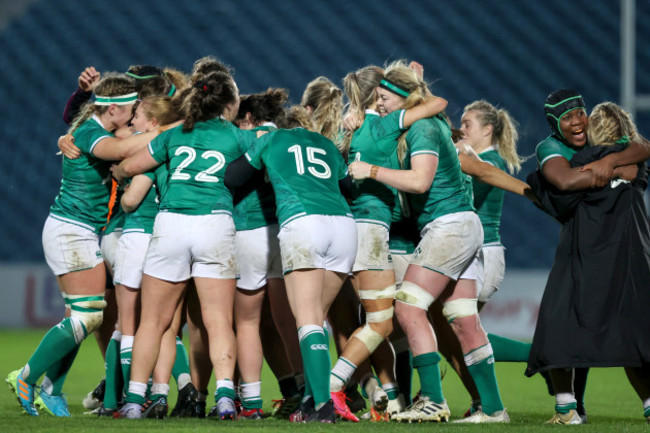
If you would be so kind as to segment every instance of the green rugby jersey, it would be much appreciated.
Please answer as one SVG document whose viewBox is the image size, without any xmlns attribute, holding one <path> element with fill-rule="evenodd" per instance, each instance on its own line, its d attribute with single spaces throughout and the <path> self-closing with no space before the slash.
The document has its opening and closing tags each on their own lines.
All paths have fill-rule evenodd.
<svg viewBox="0 0 650 433">
<path fill-rule="evenodd" d="M 305 215 L 344 215 L 351 216 L 350 209 L 340 191 L 338 182 L 347 176 L 347 167 L 343 158 L 336 146 L 328 139 L 317 133 L 301 128 L 287 130 L 281 129 L 262 136 L 253 147 L 246 152 L 246 157 L 252 166 L 259 170 L 266 166 L 269 179 L 275 192 L 278 218 L 281 225 Z"/>
<path fill-rule="evenodd" d="M 575 149 L 567 145 L 556 138 L 552 134 L 538 144 L 536 148 L 536 156 L 540 170 L 541 170 L 545 162 L 555 157 L 563 157 L 569 161 L 581 149 Z"/>
<path fill-rule="evenodd" d="M 167 190 L 161 197 L 160 210 L 189 215 L 202 215 L 220 213 L 232 214 L 233 206 L 232 195 L 224 183 L 225 168 L 228 164 L 242 155 L 248 146 L 246 140 L 256 140 L 256 132 L 240 130 L 225 119 L 216 118 L 202 122 L 197 122 L 193 130 L 187 133 L 182 131 L 182 125 L 167 131 L 155 138 L 149 145 L 149 150 L 153 158 L 159 163 L 167 162 L 169 170 L 167 181 Z"/>
<path fill-rule="evenodd" d="M 263 182 L 258 184 L 256 188 L 240 200 L 234 207 L 233 218 L 235 225 L 237 231 L 251 230 L 279 223 L 276 214 L 275 197 L 273 189 L 267 176 L 265 174 Z M 264 131 L 271 132 L 278 129 L 275 124 L 270 123 L 254 129 L 252 131 Z M 253 142 L 248 143 L 253 145 Z"/>
<path fill-rule="evenodd" d="M 410 158 L 423 154 L 434 155 L 438 157 L 438 165 L 433 182 L 428 192 L 421 194 L 410 194 L 409 198 L 413 214 L 417 218 L 419 230 L 423 229 L 428 223 L 443 215 L 465 211 L 474 211 L 465 183 L 465 177 L 461 170 L 456 147 L 451 138 L 451 129 L 442 116 L 438 115 L 432 118 L 418 120 L 411 126 L 407 134 L 408 155 L 406 168 L 410 168 Z"/>
<path fill-rule="evenodd" d="M 113 134 L 105 129 L 97 116 L 93 116 L 77 128 L 73 134 L 75 145 L 81 150 L 81 157 L 74 159 L 63 158 L 61 188 L 50 210 L 54 216 L 58 216 L 67 221 L 81 225 L 99 233 L 106 224 L 109 210 L 108 206 L 111 192 L 111 184 L 110 162 L 99 159 L 93 155 L 93 150 L 99 141 L 108 137 L 113 137 Z"/>
<path fill-rule="evenodd" d="M 472 177 L 473 181 L 473 204 L 476 209 L 484 230 L 484 245 L 501 245 L 500 233 L 499 232 L 503 206 L 505 191 L 482 182 Z M 478 155 L 484 161 L 503 171 L 506 171 L 506 163 L 498 152 L 494 147 L 490 147 Z"/>
<path fill-rule="evenodd" d="M 405 110 L 397 110 L 382 118 L 373 110 L 366 110 L 364 121 L 362 125 L 354 134 L 351 141 L 349 157 L 349 161 L 362 161 L 370 164 L 393 169 L 400 169 L 397 153 L 397 141 L 400 135 L 405 129 L 403 123 Z M 389 228 L 397 190 L 373 179 L 368 178 L 363 180 L 354 182 L 353 197 L 350 208 L 357 222 L 362 222 L 380 224 Z"/>
<path fill-rule="evenodd" d="M 473 177 L 470 175 L 463 173 L 464 177 L 464 184 L 466 191 L 466 193 L 471 202 L 475 201 L 474 200 L 474 192 Z M 461 167 L 461 172 L 462 170 L 462 165 Z"/>
<path fill-rule="evenodd" d="M 152 186 L 145 197 L 135 211 L 127 213 L 123 228 L 124 232 L 138 232 L 152 234 L 155 218 L 158 213 L 161 191 L 165 191 L 165 183 L 167 179 L 168 171 L 165 164 L 161 164 L 160 166 L 143 174 L 153 181 Z"/>
</svg>

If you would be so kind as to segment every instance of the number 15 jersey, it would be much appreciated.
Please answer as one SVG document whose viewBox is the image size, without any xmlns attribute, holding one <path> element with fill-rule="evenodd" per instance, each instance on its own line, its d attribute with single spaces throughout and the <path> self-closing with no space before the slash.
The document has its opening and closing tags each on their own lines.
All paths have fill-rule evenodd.
<svg viewBox="0 0 650 433">
<path fill-rule="evenodd" d="M 266 166 L 269 179 L 275 191 L 278 219 L 281 226 L 292 220 L 308 215 L 327 215 L 352 216 L 349 207 L 341 193 L 338 182 L 347 176 L 347 167 L 343 158 L 336 146 L 328 139 L 317 133 L 301 128 L 286 130 L 278 130 L 264 135 L 245 154 L 251 165 L 258 169 Z"/>
</svg>

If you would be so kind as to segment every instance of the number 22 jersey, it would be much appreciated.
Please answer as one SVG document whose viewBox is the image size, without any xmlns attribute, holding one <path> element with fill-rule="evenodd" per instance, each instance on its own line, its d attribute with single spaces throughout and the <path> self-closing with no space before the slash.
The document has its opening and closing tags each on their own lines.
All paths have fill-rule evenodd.
<svg viewBox="0 0 650 433">
<path fill-rule="evenodd" d="M 201 215 L 221 213 L 231 214 L 233 209 L 232 195 L 224 183 L 225 168 L 228 164 L 242 155 L 247 147 L 247 143 L 257 138 L 253 131 L 242 131 L 224 119 L 218 118 L 197 123 L 191 132 L 182 132 L 182 125 L 169 130 L 154 139 L 148 147 L 153 158 L 160 163 L 167 163 L 169 171 L 166 191 L 161 198 L 160 210 L 189 215 Z"/>
</svg>

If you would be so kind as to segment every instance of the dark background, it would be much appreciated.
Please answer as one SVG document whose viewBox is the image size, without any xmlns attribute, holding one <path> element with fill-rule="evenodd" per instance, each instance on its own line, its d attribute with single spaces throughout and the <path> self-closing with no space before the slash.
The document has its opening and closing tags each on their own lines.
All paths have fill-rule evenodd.
<svg viewBox="0 0 650 433">
<path fill-rule="evenodd" d="M 464 105 L 481 98 L 510 111 L 520 124 L 519 154 L 532 156 L 536 144 L 549 133 L 542 110 L 545 95 L 563 86 L 581 91 L 589 107 L 605 100 L 620 102 L 620 3 L 612 0 L 556 0 L 534 1 L 504 0 L 454 0 L 420 1 L 320 0 L 180 1 L 174 0 L 97 2 L 84 0 L 0 0 L 0 262 L 42 262 L 41 229 L 60 184 L 61 165 L 55 141 L 67 129 L 61 119 L 64 103 L 76 87 L 77 76 L 84 67 L 92 64 L 100 71 L 125 71 L 131 64 L 154 64 L 189 71 L 195 59 L 210 54 L 235 67 L 235 77 L 242 93 L 260 92 L 271 86 L 288 88 L 293 102 L 299 102 L 306 83 L 321 74 L 339 84 L 346 73 L 369 64 L 381 65 L 400 58 L 422 62 L 433 92 L 449 100 L 448 114 L 457 124 Z M 507 195 L 501 229 L 508 267 L 549 268 L 552 262 L 559 226 L 523 198 Z M 638 1 L 637 6 L 637 93 L 650 93 L 650 52 L 645 43 L 650 37 L 650 1 Z M 650 113 L 637 114 L 639 131 L 650 135 Z M 518 176 L 523 179 L 536 165 L 533 157 Z"/>
</svg>

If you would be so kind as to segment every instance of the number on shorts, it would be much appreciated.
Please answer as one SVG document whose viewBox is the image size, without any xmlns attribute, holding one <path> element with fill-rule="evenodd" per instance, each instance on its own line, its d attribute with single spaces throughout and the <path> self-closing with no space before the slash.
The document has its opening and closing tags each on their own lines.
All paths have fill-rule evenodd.
<svg viewBox="0 0 650 433">
<path fill-rule="evenodd" d="M 308 163 L 322 167 L 324 171 L 319 171 L 312 166 L 307 167 L 307 171 L 316 178 L 327 179 L 331 177 L 331 169 L 324 160 L 317 158 L 317 154 L 326 155 L 326 151 L 322 149 L 313 147 L 307 147 L 307 161 Z M 294 153 L 296 165 L 296 170 L 299 175 L 305 174 L 305 164 L 303 158 L 302 147 L 297 144 L 288 148 L 288 152 Z"/>
<path fill-rule="evenodd" d="M 207 169 L 200 172 L 195 176 L 195 181 L 216 183 L 219 182 L 218 176 L 212 176 L 226 165 L 226 160 L 223 154 L 217 151 L 210 150 L 202 153 L 201 158 L 205 159 L 216 158 L 218 161 Z M 189 166 L 193 162 L 196 157 L 196 152 L 194 148 L 187 146 L 181 146 L 176 150 L 175 155 L 177 156 L 187 154 L 187 156 L 177 167 L 172 174 L 171 179 L 184 180 L 189 180 L 192 176 L 187 173 L 183 173 L 183 170 Z"/>
</svg>

